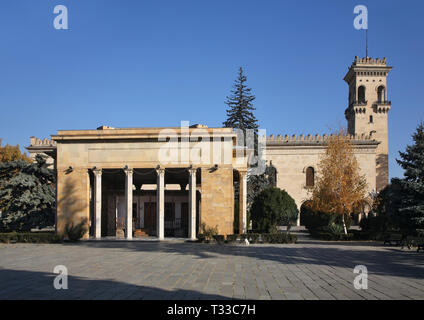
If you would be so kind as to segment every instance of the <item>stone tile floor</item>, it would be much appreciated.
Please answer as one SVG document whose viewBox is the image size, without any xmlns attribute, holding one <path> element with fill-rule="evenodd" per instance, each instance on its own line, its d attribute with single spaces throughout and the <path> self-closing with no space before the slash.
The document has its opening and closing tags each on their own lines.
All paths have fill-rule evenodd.
<svg viewBox="0 0 424 320">
<path fill-rule="evenodd" d="M 375 242 L 325 242 L 305 240 L 297 244 L 283 245 L 225 245 L 186 243 L 182 241 L 152 242 L 132 241 L 87 241 L 74 244 L 0 244 L 0 299 L 226 299 L 230 298 L 243 299 L 424 299 L 424 254 L 397 247 L 385 247 Z M 357 265 L 365 265 L 368 269 L 368 290 L 356 290 L 352 284 L 356 275 L 352 269 Z M 55 276 L 53 270 L 57 264 L 66 266 L 69 273 L 67 290 L 55 290 L 53 284 Z"/>
</svg>

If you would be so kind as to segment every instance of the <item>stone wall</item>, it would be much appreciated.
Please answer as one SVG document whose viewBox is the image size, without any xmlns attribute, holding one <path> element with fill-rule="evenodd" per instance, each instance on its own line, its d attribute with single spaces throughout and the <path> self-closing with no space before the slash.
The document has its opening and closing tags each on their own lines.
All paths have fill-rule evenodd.
<svg viewBox="0 0 424 320">
<path fill-rule="evenodd" d="M 86 227 L 88 231 L 90 214 L 89 205 L 90 204 L 89 193 L 90 187 L 88 171 L 85 169 L 73 169 L 72 172 L 65 170 L 58 170 L 57 197 L 58 202 L 57 215 L 57 232 L 60 236 L 64 234 L 66 225 L 68 226 L 82 224 Z M 87 232 L 84 238 L 88 238 L 88 232 Z"/>
<path fill-rule="evenodd" d="M 208 168 L 201 168 L 201 215 L 200 222 L 205 224 L 210 227 L 218 227 L 219 234 L 225 235 L 234 233 L 233 223 L 234 219 L 234 201 L 233 178 L 233 167 L 219 167 L 215 171 Z"/>
<path fill-rule="evenodd" d="M 309 190 L 306 186 L 306 167 L 313 167 L 317 175 L 318 171 L 318 165 L 322 156 L 325 152 L 325 146 L 279 145 L 281 146 L 268 146 L 266 152 L 266 158 L 268 162 L 272 161 L 273 166 L 277 168 L 277 186 L 282 189 L 286 190 L 295 201 L 299 210 L 303 203 L 310 197 Z M 358 162 L 362 174 L 365 175 L 368 185 L 368 191 L 370 192 L 376 189 L 376 145 L 373 146 L 355 147 L 355 156 Z M 300 223 L 300 216 L 298 221 Z"/>
</svg>

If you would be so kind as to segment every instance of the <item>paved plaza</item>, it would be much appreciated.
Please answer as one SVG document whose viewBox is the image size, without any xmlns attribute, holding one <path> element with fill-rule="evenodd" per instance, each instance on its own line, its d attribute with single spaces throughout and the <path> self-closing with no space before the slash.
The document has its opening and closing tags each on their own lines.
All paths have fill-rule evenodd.
<svg viewBox="0 0 424 320">
<path fill-rule="evenodd" d="M 88 241 L 71 244 L 0 244 L 0 299 L 229 299 L 424 299 L 424 254 L 397 247 L 385 247 L 375 242 L 325 242 L 306 240 L 297 244 L 277 245 L 224 245 L 189 243 L 181 241 L 154 242 L 150 241 Z M 66 266 L 69 273 L 67 290 L 56 290 L 53 285 L 55 275 L 52 271 L 57 264 Z M 355 290 L 353 282 L 356 275 L 353 270 L 356 265 L 365 265 L 368 270 L 368 290 Z"/>
</svg>

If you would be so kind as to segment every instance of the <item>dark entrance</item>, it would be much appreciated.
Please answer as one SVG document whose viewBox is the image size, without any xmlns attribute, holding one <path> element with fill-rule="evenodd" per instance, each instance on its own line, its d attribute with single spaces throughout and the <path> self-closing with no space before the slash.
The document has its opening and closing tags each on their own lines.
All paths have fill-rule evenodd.
<svg viewBox="0 0 424 320">
<path fill-rule="evenodd" d="M 144 207 L 144 228 L 147 229 L 147 233 L 150 235 L 156 236 L 156 203 L 152 202 L 145 202 Z"/>
<path fill-rule="evenodd" d="M 186 201 L 185 203 L 181 203 L 181 228 L 183 232 L 183 237 L 188 237 L 188 204 Z"/>
</svg>

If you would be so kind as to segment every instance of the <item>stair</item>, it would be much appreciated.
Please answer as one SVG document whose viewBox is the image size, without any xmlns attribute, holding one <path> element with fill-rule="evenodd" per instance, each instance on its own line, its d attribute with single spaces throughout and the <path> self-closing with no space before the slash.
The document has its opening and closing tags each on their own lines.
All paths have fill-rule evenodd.
<svg viewBox="0 0 424 320">
<path fill-rule="evenodd" d="M 136 229 L 134 233 L 134 237 L 136 238 L 147 237 L 149 236 L 148 231 L 147 229 Z"/>
</svg>

